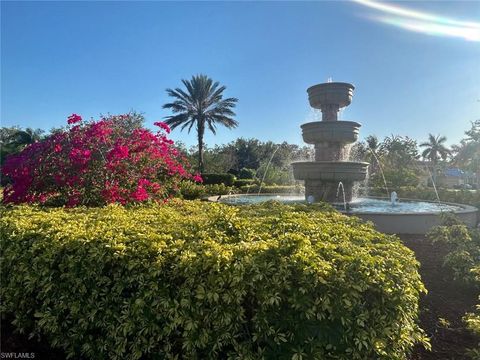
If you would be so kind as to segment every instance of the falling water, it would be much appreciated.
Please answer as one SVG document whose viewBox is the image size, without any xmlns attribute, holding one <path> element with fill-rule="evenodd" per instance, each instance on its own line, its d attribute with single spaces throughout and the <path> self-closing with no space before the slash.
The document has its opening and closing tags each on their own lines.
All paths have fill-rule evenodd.
<svg viewBox="0 0 480 360">
<path fill-rule="evenodd" d="M 368 196 L 368 187 L 369 175 L 370 167 L 367 167 L 366 172 L 366 176 L 364 180 L 354 182 L 352 189 L 352 199 L 356 199 L 362 197 Z M 358 148 L 352 146 L 349 155 L 348 160 L 357 162 L 360 161 L 364 161 L 363 155 L 361 155 Z"/>
<path fill-rule="evenodd" d="M 434 190 L 436 195 L 437 201 L 439 204 L 440 202 L 440 200 L 436 185 L 432 174 L 428 168 L 429 167 L 425 165 L 425 167 L 427 171 L 428 172 L 431 179 Z"/>
<path fill-rule="evenodd" d="M 343 146 L 343 148 L 340 152 L 338 161 L 347 161 L 349 160 L 351 156 L 351 152 L 353 145 L 354 144 L 347 144 Z"/>
<path fill-rule="evenodd" d="M 272 154 L 268 162 L 264 173 L 259 187 L 258 194 L 256 195 L 260 195 L 263 183 L 267 173 L 272 160 L 275 154 L 280 147 L 281 146 L 277 146 L 275 150 Z"/>
<path fill-rule="evenodd" d="M 374 151 L 370 148 L 368 148 L 369 150 L 372 154 L 377 162 L 377 163 L 379 167 L 380 171 L 384 184 L 387 196 L 388 197 L 390 196 L 390 192 L 389 192 L 386 180 L 384 174 L 382 166 L 377 156 Z"/>
<path fill-rule="evenodd" d="M 396 192 L 394 190 L 391 194 L 390 198 L 391 202 L 391 205 L 394 206 L 396 205 L 398 200 L 398 196 Z"/>
<path fill-rule="evenodd" d="M 336 197 L 337 199 L 339 194 L 340 188 L 342 189 L 343 199 L 344 210 L 347 211 L 347 206 L 345 194 L 343 183 L 340 181 L 338 184 L 336 193 Z"/>
</svg>

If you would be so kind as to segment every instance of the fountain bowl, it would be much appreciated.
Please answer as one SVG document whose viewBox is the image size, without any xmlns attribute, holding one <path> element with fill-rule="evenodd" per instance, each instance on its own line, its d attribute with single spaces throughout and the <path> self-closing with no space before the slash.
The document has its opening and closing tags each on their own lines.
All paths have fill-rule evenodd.
<svg viewBox="0 0 480 360">
<path fill-rule="evenodd" d="M 316 161 L 314 162 L 296 162 L 292 163 L 293 171 L 295 179 L 300 180 L 316 180 L 337 182 L 342 181 L 342 182 L 361 181 L 365 180 L 369 163 L 363 162 L 335 161 Z"/>
<path fill-rule="evenodd" d="M 363 220 L 372 222 L 377 230 L 385 233 L 394 234 L 404 234 L 423 235 L 427 233 L 432 227 L 441 225 L 441 214 L 453 212 L 463 223 L 470 227 L 475 227 L 478 223 L 478 209 L 472 206 L 453 203 L 441 203 L 430 201 L 407 199 L 400 199 L 396 205 L 391 204 L 390 199 L 373 197 L 367 197 L 354 200 L 349 205 L 349 210 L 345 212 L 343 204 L 333 204 L 338 210 L 346 215 L 359 217 Z M 232 205 L 242 205 L 259 203 L 273 200 L 286 203 L 305 203 L 305 195 L 265 194 L 260 195 L 248 194 L 238 194 L 236 195 L 225 195 L 221 197 L 215 196 L 209 197 L 207 201 L 220 202 Z"/>
<path fill-rule="evenodd" d="M 474 228 L 478 222 L 478 209 L 472 206 L 452 203 L 445 203 L 431 202 L 429 203 L 439 205 L 441 210 L 442 206 L 446 210 L 434 211 L 433 210 L 422 212 L 360 212 L 351 214 L 367 221 L 372 222 L 377 230 L 385 233 L 394 234 L 419 234 L 424 235 L 433 227 L 442 225 L 442 220 L 440 215 L 443 213 L 453 212 L 457 218 L 468 226 Z M 421 200 L 406 199 L 401 201 L 407 201 L 413 204 Z M 425 200 L 420 203 L 427 203 Z M 384 200 L 388 203 L 388 198 Z M 456 210 L 451 208 L 456 206 Z"/>
<path fill-rule="evenodd" d="M 329 122 L 323 121 L 318 121 L 314 122 L 311 122 L 301 125 L 303 141 L 309 144 L 314 144 L 322 142 L 335 142 L 345 144 L 356 142 L 359 136 L 359 129 L 361 124 L 351 121 L 333 121 Z"/>
<path fill-rule="evenodd" d="M 326 105 L 338 105 L 339 109 L 348 106 L 351 102 L 353 94 L 353 91 L 355 87 L 351 84 L 342 82 L 331 82 L 329 83 L 324 83 L 315 85 L 307 89 L 310 104 L 313 108 L 320 109 Z"/>
</svg>

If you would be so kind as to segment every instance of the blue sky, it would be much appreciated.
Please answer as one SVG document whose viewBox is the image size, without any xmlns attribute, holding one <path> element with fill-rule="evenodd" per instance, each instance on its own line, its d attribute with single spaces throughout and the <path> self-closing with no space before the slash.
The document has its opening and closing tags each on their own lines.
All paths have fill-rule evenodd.
<svg viewBox="0 0 480 360">
<path fill-rule="evenodd" d="M 382 11 L 358 2 L 333 1 L 329 2 L 1 2 L 1 126 L 39 127 L 46 129 L 63 125 L 69 113 L 77 113 L 87 118 L 109 113 L 124 113 L 132 109 L 145 113 L 148 127 L 168 114 L 161 106 L 169 100 L 164 89 L 179 86 L 182 78 L 190 78 L 192 74 L 204 73 L 227 86 L 226 95 L 239 98 L 237 116 L 240 126 L 235 130 L 219 129 L 217 136 L 207 135 L 206 142 L 210 146 L 231 141 L 238 137 L 255 137 L 259 139 L 302 144 L 299 125 L 316 118 L 308 104 L 306 88 L 329 79 L 354 83 L 356 87 L 353 102 L 342 114 L 341 119 L 362 122 L 361 137 L 376 133 L 380 138 L 392 134 L 407 135 L 423 142 L 429 133 L 447 135 L 450 144 L 460 140 L 472 121 L 480 118 L 480 41 L 422 31 L 412 31 L 412 26 Z M 473 21 L 474 30 L 480 19 L 480 2 L 417 2 L 386 3 L 426 14 L 434 14 L 458 21 Z M 175 130 L 171 137 L 190 145 L 197 143 L 195 135 Z"/>
</svg>

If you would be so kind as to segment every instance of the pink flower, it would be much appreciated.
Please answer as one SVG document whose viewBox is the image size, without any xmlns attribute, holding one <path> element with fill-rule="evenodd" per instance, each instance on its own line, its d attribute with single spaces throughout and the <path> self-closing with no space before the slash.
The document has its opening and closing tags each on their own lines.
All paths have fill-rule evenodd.
<svg viewBox="0 0 480 360">
<path fill-rule="evenodd" d="M 147 192 L 144 187 L 140 186 L 138 186 L 136 191 L 133 193 L 132 194 L 132 198 L 136 201 L 141 202 L 147 200 L 148 198 L 149 197 Z"/>
<path fill-rule="evenodd" d="M 165 123 L 163 122 L 154 122 L 154 125 L 159 127 L 164 130 L 168 135 L 171 131 L 170 127 Z"/>
<path fill-rule="evenodd" d="M 77 192 L 76 192 L 72 194 L 68 197 L 68 200 L 66 206 L 69 207 L 74 207 L 80 204 L 80 194 Z"/>
<path fill-rule="evenodd" d="M 203 179 L 200 174 L 196 173 L 198 174 L 196 174 L 193 176 L 193 180 L 196 182 L 203 183 Z"/>
<path fill-rule="evenodd" d="M 147 179 L 141 178 L 143 179 L 139 179 L 138 184 L 139 187 L 142 187 L 149 186 L 151 182 Z"/>
<path fill-rule="evenodd" d="M 65 184 L 65 182 L 63 176 L 58 174 L 56 174 L 55 173 L 54 178 L 55 183 L 61 186 Z"/>
<path fill-rule="evenodd" d="M 86 205 L 95 206 L 113 202 L 124 204 L 132 202 L 142 202 L 150 199 L 158 202 L 166 201 L 168 196 L 178 190 L 178 183 L 183 179 L 194 179 L 201 182 L 201 175 L 192 176 L 186 158 L 174 148 L 173 142 L 164 135 L 171 130 L 165 123 L 159 122 L 154 125 L 161 127 L 156 134 L 142 127 L 130 132 L 123 128 L 118 120 L 127 119 L 129 115 L 110 116 L 84 124 L 80 124 L 82 119 L 78 114 L 72 114 L 68 119 L 69 127 L 65 130 L 27 147 L 19 153 L 7 157 L 0 171 L 12 181 L 4 188 L 3 203 L 31 203 L 48 201 L 53 198 L 68 206 Z"/>
<path fill-rule="evenodd" d="M 82 117 L 76 114 L 71 114 L 67 119 L 67 123 L 70 124 L 74 124 L 82 121 Z"/>
<path fill-rule="evenodd" d="M 72 149 L 69 155 L 69 156 L 71 160 L 74 164 L 82 165 L 86 164 L 89 160 L 91 156 L 91 151 L 87 149 L 85 150 L 75 148 L 73 149 Z"/>
<path fill-rule="evenodd" d="M 121 145 L 117 145 L 108 153 L 107 157 L 111 160 L 121 160 L 127 158 L 129 155 L 129 148 L 126 146 Z"/>
</svg>

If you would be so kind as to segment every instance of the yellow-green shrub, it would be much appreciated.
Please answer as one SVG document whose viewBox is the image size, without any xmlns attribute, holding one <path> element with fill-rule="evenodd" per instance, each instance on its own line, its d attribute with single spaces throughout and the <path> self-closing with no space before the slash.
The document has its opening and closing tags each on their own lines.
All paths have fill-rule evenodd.
<svg viewBox="0 0 480 360">
<path fill-rule="evenodd" d="M 183 199 L 192 200 L 214 195 L 221 195 L 232 194 L 236 192 L 236 188 L 228 186 L 224 184 L 208 184 L 210 185 L 199 184 L 192 181 L 184 181 L 179 184 L 180 195 Z"/>
<path fill-rule="evenodd" d="M 424 337 L 416 323 L 419 293 L 424 291 L 413 254 L 397 238 L 378 233 L 369 225 L 332 211 L 320 211 L 318 206 L 269 204 L 237 207 L 213 203 L 173 201 L 165 206 L 123 208 L 119 206 L 91 209 L 44 209 L 26 206 L 3 209 L 0 224 L 2 279 L 1 293 L 2 311 L 15 316 L 14 325 L 21 331 L 41 336 L 53 346 L 63 348 L 70 356 L 97 359 L 304 359 L 404 359 L 413 345 Z"/>
</svg>

